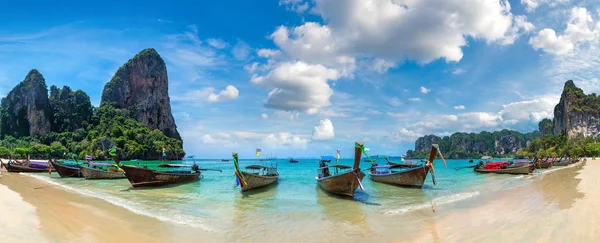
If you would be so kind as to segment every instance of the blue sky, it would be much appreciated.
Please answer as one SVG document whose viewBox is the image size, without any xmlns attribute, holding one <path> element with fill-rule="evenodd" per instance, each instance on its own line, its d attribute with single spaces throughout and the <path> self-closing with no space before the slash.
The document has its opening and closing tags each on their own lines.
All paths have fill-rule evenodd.
<svg viewBox="0 0 600 243">
<path fill-rule="evenodd" d="M 448 135 L 456 131 L 467 132 L 492 131 L 506 128 L 526 132 L 536 129 L 539 119 L 551 116 L 565 80 L 572 79 L 588 93 L 599 91 L 599 74 L 600 2 L 569 0 L 466 1 L 452 0 L 390 0 L 368 1 L 281 0 L 277 1 L 126 1 L 104 1 L 101 5 L 78 1 L 55 3 L 36 1 L 3 3 L 0 7 L 0 88 L 2 97 L 34 67 L 44 75 L 48 85 L 67 86 L 87 92 L 95 105 L 99 105 L 102 88 L 122 64 L 144 48 L 154 47 L 167 63 L 172 109 L 187 152 L 213 158 L 228 157 L 232 151 L 251 157 L 256 146 L 281 157 L 331 155 L 340 147 L 343 156 L 349 156 L 354 141 L 364 141 L 373 153 L 399 155 L 414 147 L 414 139 L 425 134 Z"/>
</svg>

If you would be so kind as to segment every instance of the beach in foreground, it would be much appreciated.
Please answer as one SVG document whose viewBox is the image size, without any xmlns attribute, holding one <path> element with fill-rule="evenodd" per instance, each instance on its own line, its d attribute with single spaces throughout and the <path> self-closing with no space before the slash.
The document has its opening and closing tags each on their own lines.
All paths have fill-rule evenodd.
<svg viewBox="0 0 600 243">
<path fill-rule="evenodd" d="M 376 210 L 377 206 L 359 204 L 357 212 L 340 213 L 345 209 L 329 209 L 327 205 L 338 203 L 341 199 L 331 198 L 318 192 L 319 202 L 336 221 L 328 221 L 320 217 L 309 217 L 281 212 L 265 215 L 272 218 L 258 218 L 261 209 L 254 208 L 250 211 L 239 211 L 241 206 L 233 209 L 233 219 L 227 219 L 229 231 L 212 232 L 147 216 L 97 198 L 74 193 L 38 179 L 20 174 L 9 174 L 3 170 L 0 180 L 0 239 L 4 242 L 172 242 L 176 241 L 213 242 L 291 242 L 295 238 L 305 242 L 335 242 L 339 240 L 346 242 L 589 242 L 600 238 L 600 182 L 600 160 L 588 160 L 586 165 L 553 169 L 517 179 L 529 182 L 490 193 L 481 192 L 467 199 L 437 205 L 434 199 L 432 207 L 421 207 L 401 213 Z M 282 218 L 295 218 L 296 226 Z M 360 214 L 363 210 L 378 212 L 365 215 Z M 278 221 L 285 222 L 284 226 L 277 226 Z M 260 226 L 252 225 L 258 220 Z M 271 227 L 274 234 L 268 233 Z M 477 175 L 485 178 L 489 175 Z"/>
</svg>

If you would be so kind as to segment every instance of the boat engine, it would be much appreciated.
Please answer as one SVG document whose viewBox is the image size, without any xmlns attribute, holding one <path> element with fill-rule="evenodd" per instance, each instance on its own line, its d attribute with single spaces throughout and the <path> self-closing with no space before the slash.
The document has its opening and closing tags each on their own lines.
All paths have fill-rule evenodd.
<svg viewBox="0 0 600 243">
<path fill-rule="evenodd" d="M 194 163 L 192 167 L 191 168 L 192 170 L 196 172 L 200 172 L 200 169 L 198 165 Z"/>
</svg>

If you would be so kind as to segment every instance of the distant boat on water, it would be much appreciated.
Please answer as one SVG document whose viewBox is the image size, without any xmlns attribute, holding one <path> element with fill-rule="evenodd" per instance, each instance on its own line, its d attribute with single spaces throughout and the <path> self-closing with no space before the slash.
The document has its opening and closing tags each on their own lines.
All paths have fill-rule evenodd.
<svg viewBox="0 0 600 243">
<path fill-rule="evenodd" d="M 231 160 L 227 159 L 221 159 L 221 162 L 228 162 Z"/>
<path fill-rule="evenodd" d="M 298 159 L 294 159 L 292 158 L 288 161 L 291 163 L 297 163 L 300 161 Z"/>
</svg>

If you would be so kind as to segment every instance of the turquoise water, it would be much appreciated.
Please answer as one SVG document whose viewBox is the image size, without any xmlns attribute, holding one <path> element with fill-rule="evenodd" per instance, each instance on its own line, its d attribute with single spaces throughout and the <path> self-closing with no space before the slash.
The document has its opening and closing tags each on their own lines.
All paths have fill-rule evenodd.
<svg viewBox="0 0 600 243">
<path fill-rule="evenodd" d="M 197 164 L 202 168 L 219 169 L 224 172 L 206 171 L 202 172 L 203 178 L 196 182 L 174 186 L 145 189 L 133 189 L 127 180 L 87 180 L 79 178 L 59 178 L 58 174 L 28 174 L 30 176 L 56 184 L 65 189 L 86 195 L 101 198 L 111 203 L 128 209 L 136 213 L 153 217 L 163 221 L 184 225 L 238 239 L 257 239 L 266 231 L 282 234 L 290 240 L 297 240 L 310 236 L 326 239 L 330 235 L 323 233 L 316 233 L 325 230 L 346 230 L 349 238 L 354 234 L 367 235 L 376 234 L 381 224 L 399 224 L 409 219 L 417 219 L 424 212 L 430 212 L 431 205 L 452 204 L 498 190 L 502 190 L 528 182 L 528 176 L 494 175 L 475 174 L 470 168 L 458 170 L 454 168 L 473 165 L 466 160 L 447 160 L 448 167 L 444 167 L 440 160 L 435 161 L 437 185 L 434 186 L 430 174 L 423 189 L 404 188 L 373 182 L 367 177 L 363 180 L 364 190 L 358 190 L 353 201 L 325 194 L 317 185 L 315 178 L 318 166 L 317 159 L 302 159 L 297 163 L 289 163 L 288 160 L 280 159 L 277 165 L 281 180 L 276 185 L 242 194 L 235 184 L 232 162 L 222 162 L 218 160 L 197 160 Z M 240 160 L 240 167 L 258 163 L 252 160 Z M 351 159 L 342 159 L 339 164 L 353 165 Z M 370 167 L 370 163 L 361 162 L 361 168 L 366 169 Z M 160 162 L 140 162 L 151 167 Z M 125 162 L 125 164 L 139 164 L 136 162 Z"/>
</svg>

